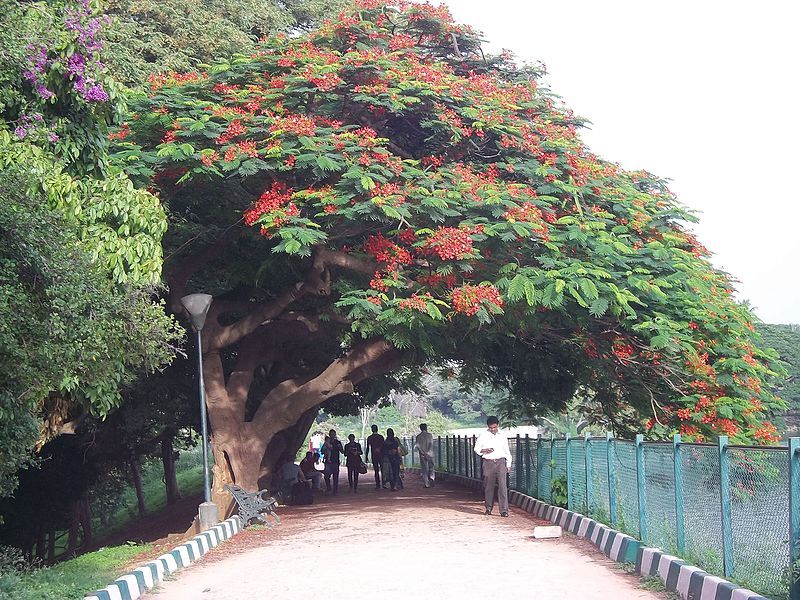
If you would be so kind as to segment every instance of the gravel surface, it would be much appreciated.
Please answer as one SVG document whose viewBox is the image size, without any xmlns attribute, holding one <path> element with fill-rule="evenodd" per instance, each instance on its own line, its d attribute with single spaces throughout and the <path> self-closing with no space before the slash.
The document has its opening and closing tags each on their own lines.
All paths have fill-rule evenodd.
<svg viewBox="0 0 800 600">
<path fill-rule="evenodd" d="M 318 495 L 313 506 L 280 508 L 282 523 L 271 531 L 258 527 L 248 528 L 142 598 L 153 600 L 239 600 L 243 598 L 288 599 L 315 597 L 325 594 L 361 599 L 376 595 L 383 599 L 408 598 L 469 599 L 490 600 L 511 594 L 548 600 L 573 599 L 662 599 L 666 595 L 640 589 L 641 579 L 627 574 L 588 543 L 568 535 L 559 540 L 533 540 L 532 526 L 545 523 L 512 506 L 510 518 L 483 515 L 482 495 L 447 483 L 425 490 L 416 475 L 408 474 L 404 491 L 375 490 L 370 475 L 355 495 L 348 491 L 346 475 L 338 496 Z"/>
</svg>

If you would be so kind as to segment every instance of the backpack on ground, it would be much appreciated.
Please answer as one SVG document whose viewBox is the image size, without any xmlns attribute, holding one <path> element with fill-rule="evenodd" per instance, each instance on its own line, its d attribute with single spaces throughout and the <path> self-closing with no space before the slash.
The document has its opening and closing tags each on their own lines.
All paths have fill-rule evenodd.
<svg viewBox="0 0 800 600">
<path fill-rule="evenodd" d="M 290 493 L 290 504 L 295 505 L 308 505 L 313 504 L 313 497 L 311 488 L 307 483 L 297 482 L 292 485 Z"/>
</svg>

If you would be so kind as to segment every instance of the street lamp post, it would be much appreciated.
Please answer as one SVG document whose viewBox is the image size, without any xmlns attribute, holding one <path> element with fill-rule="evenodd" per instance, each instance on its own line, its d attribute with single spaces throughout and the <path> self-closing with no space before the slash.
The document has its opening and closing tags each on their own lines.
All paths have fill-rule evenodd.
<svg viewBox="0 0 800 600">
<path fill-rule="evenodd" d="M 197 294 L 186 295 L 180 300 L 188 314 L 194 330 L 196 334 L 198 357 L 201 434 L 203 462 L 204 492 L 204 502 L 200 504 L 198 513 L 201 532 L 217 524 L 219 519 L 217 505 L 211 501 L 210 475 L 208 455 L 209 451 L 205 392 L 202 357 L 202 330 L 213 298 L 210 294 Z"/>
</svg>

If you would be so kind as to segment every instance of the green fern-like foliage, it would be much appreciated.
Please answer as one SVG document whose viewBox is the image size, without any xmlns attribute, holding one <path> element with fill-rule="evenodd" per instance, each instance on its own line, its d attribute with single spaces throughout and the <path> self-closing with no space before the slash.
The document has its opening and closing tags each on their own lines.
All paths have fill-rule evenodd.
<svg viewBox="0 0 800 600">
<path fill-rule="evenodd" d="M 663 181 L 647 172 L 629 172 L 592 154 L 578 136 L 582 123 L 539 85 L 537 70 L 515 64 L 509 56 L 484 57 L 477 32 L 453 22 L 445 8 L 379 0 L 361 0 L 357 6 L 304 37 L 272 37 L 251 54 L 229 57 L 197 72 L 168 74 L 154 80 L 150 92 L 132 104 L 133 112 L 117 134 L 116 161 L 143 185 L 157 186 L 166 201 L 217 227 L 240 218 L 260 239 L 248 246 L 250 255 L 227 268 L 240 271 L 251 262 L 278 274 L 298 270 L 325 249 L 340 258 L 330 299 L 313 307 L 351 323 L 338 334 L 344 348 L 359 339 L 384 337 L 414 361 L 460 360 L 464 379 L 485 380 L 511 390 L 518 415 L 562 407 L 583 383 L 618 430 L 645 428 L 656 437 L 678 432 L 697 440 L 724 433 L 739 441 L 773 441 L 776 433 L 767 418 L 781 403 L 763 383 L 776 366 L 774 353 L 760 347 L 751 312 L 731 299 L 731 280 L 709 264 L 707 251 L 684 226 L 694 218 L 676 200 Z M 355 261 L 369 266 L 370 274 L 346 268 Z M 280 290 L 265 283 L 267 297 Z"/>
</svg>

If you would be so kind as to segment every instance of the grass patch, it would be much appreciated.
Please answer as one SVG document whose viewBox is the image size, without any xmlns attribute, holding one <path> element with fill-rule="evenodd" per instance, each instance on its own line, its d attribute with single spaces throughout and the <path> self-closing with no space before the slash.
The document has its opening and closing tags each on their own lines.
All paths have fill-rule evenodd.
<svg viewBox="0 0 800 600">
<path fill-rule="evenodd" d="M 145 500 L 145 506 L 147 514 L 159 511 L 167 506 L 166 490 L 162 480 L 163 473 L 160 463 L 155 460 L 145 465 L 142 476 L 142 484 Z M 139 518 L 137 507 L 135 492 L 132 488 L 127 488 L 119 505 L 104 527 L 98 520 L 94 524 L 95 537 L 100 539 L 117 531 L 135 519 Z M 202 459 L 189 455 L 186 459 L 178 461 L 176 472 L 178 487 L 182 496 L 186 497 L 199 493 L 203 487 L 203 470 L 202 463 L 197 461 Z"/>
<path fill-rule="evenodd" d="M 82 598 L 85 594 L 106 586 L 121 574 L 121 569 L 134 557 L 150 549 L 150 545 L 127 545 L 102 549 L 53 566 L 29 572 L 7 572 L 0 574 L 0 598 L 8 600 L 63 600 L 67 598 Z"/>
<path fill-rule="evenodd" d="M 676 592 L 668 591 L 663 582 L 659 576 L 652 575 L 641 578 L 643 579 L 639 587 L 644 590 L 661 593 L 669 600 L 681 600 L 680 596 Z"/>
</svg>

